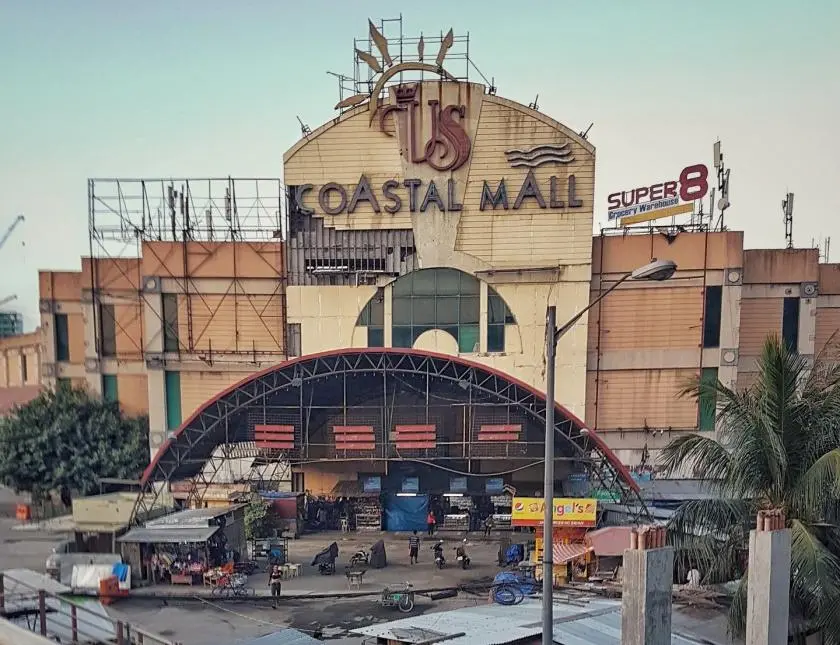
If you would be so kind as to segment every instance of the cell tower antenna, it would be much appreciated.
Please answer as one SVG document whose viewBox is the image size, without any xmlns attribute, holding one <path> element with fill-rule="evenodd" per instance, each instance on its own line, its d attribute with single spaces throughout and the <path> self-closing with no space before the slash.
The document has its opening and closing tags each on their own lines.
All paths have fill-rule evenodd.
<svg viewBox="0 0 840 645">
<path fill-rule="evenodd" d="M 296 116 L 296 118 L 300 124 L 301 132 L 304 137 L 309 137 L 312 133 L 311 128 L 303 122 L 299 116 Z"/>
<path fill-rule="evenodd" d="M 785 241 L 787 249 L 793 249 L 793 241 L 792 237 L 793 233 L 793 214 L 794 194 L 789 192 L 782 202 L 782 207 L 784 216 L 785 232 Z"/>
<path fill-rule="evenodd" d="M 535 97 L 534 101 L 530 104 L 529 103 L 529 108 L 536 111 L 539 111 L 538 100 L 539 96 L 538 93 Z"/>
<path fill-rule="evenodd" d="M 720 216 L 718 220 L 718 225 L 714 228 L 721 231 L 725 230 L 724 223 L 724 216 L 725 212 L 731 205 L 729 200 L 730 170 L 725 167 L 723 154 L 721 150 L 721 142 L 719 140 L 714 143 L 713 150 L 713 158 L 718 180 L 718 191 L 720 196 L 717 207 L 720 212 Z"/>
<path fill-rule="evenodd" d="M 582 139 L 587 140 L 588 136 L 589 133 L 595 122 L 591 122 L 589 126 L 583 131 L 579 133 Z"/>
</svg>

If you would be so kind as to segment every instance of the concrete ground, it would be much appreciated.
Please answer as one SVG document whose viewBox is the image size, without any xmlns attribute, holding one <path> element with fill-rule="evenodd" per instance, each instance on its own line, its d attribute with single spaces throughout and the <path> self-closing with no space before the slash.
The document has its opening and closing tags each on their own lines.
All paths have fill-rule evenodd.
<svg viewBox="0 0 840 645">
<path fill-rule="evenodd" d="M 37 530 L 20 531 L 21 523 L 14 518 L 15 508 L 16 503 L 26 503 L 28 498 L 16 494 L 7 488 L 0 486 L 0 571 L 13 568 L 29 568 L 43 573 L 45 566 L 45 561 L 52 551 L 53 547 L 65 538 L 62 533 L 53 531 Z"/>
<path fill-rule="evenodd" d="M 240 638 L 265 634 L 287 626 L 310 632 L 320 627 L 325 638 L 346 640 L 350 629 L 378 622 L 384 622 L 405 617 L 397 609 L 380 607 L 379 595 L 384 587 L 409 581 L 417 590 L 452 587 L 462 584 L 489 582 L 500 569 L 497 565 L 498 535 L 486 540 L 480 536 L 470 536 L 467 548 L 474 565 L 465 572 L 454 565 L 454 548 L 462 539 L 463 535 L 444 535 L 448 564 L 443 570 L 435 569 L 432 558 L 431 541 L 425 540 L 420 549 L 420 562 L 416 565 L 409 564 L 407 535 L 356 533 L 352 534 L 324 533 L 289 541 L 290 561 L 303 564 L 301 577 L 283 582 L 283 595 L 312 595 L 312 598 L 281 599 L 277 609 L 273 609 L 268 598 L 268 574 L 266 568 L 249 577 L 249 583 L 260 595 L 249 600 L 217 600 L 200 588 L 158 586 L 152 589 L 154 596 L 120 601 L 113 610 L 129 620 L 186 645 L 212 645 L 234 641 Z M 359 596 L 351 598 L 328 598 L 331 593 L 349 593 L 343 568 L 358 547 L 368 548 L 379 539 L 385 540 L 388 565 L 384 570 L 367 570 Z M 439 611 L 487 603 L 487 592 L 478 595 L 460 594 L 457 598 L 435 601 L 425 596 L 416 596 L 415 614 Z M 322 576 L 310 564 L 315 553 L 334 541 L 340 546 L 336 575 Z M 181 595 L 195 593 L 197 598 L 190 600 L 172 598 L 173 592 Z"/>
<path fill-rule="evenodd" d="M 246 600 L 221 600 L 211 597 L 207 589 L 166 585 L 144 590 L 147 595 L 119 601 L 108 610 L 114 616 L 185 645 L 227 645 L 240 639 L 260 636 L 289 626 L 310 633 L 321 629 L 324 639 L 359 645 L 362 639 L 348 635 L 355 628 L 405 617 L 397 609 L 380 607 L 378 596 L 383 587 L 409 581 L 419 590 L 489 582 L 499 569 L 496 563 L 499 535 L 486 540 L 480 535 L 469 535 L 468 549 L 474 565 L 465 572 L 454 566 L 454 549 L 463 535 L 443 534 L 448 565 L 442 572 L 434 567 L 429 538 L 421 544 L 419 565 L 409 565 L 407 535 L 359 533 L 350 534 L 326 533 L 290 541 L 290 561 L 303 564 L 301 578 L 284 582 L 281 602 L 274 610 L 268 597 L 268 575 L 265 564 L 248 582 L 259 594 Z M 0 570 L 26 567 L 43 573 L 45 561 L 54 546 L 66 536 L 60 532 L 60 523 L 47 525 L 58 530 L 34 529 L 21 531 L 17 520 L 0 516 Z M 344 598 L 329 597 L 330 593 L 348 594 L 344 566 L 358 547 L 367 549 L 379 539 L 385 540 L 388 565 L 384 570 L 368 570 L 359 596 Z M 674 621 L 690 631 L 701 635 L 711 643 L 725 643 L 725 618 L 721 613 L 705 610 L 678 610 L 675 606 Z M 414 615 L 487 604 L 487 592 L 462 593 L 455 598 L 433 601 L 427 596 L 417 595 Z M 340 545 L 336 575 L 322 577 L 310 563 L 315 553 L 334 540 Z M 555 594 L 555 602 L 561 602 L 561 594 Z"/>
</svg>

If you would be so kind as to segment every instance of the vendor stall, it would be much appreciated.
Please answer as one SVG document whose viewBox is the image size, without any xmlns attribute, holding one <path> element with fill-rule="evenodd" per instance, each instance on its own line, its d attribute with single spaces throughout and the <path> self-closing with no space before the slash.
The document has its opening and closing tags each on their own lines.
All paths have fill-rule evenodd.
<svg viewBox="0 0 840 645">
<path fill-rule="evenodd" d="M 584 538 L 587 530 L 596 526 L 597 518 L 597 500 L 580 498 L 554 498 L 554 505 L 552 534 L 553 540 L 554 586 L 565 584 L 569 579 L 585 579 L 594 560 L 591 547 L 584 544 Z M 514 497 L 511 515 L 512 527 L 531 527 L 536 529 L 535 547 L 530 556 L 530 563 L 541 564 L 543 557 L 544 521 L 545 505 L 543 498 Z M 536 566 L 539 578 L 541 576 L 540 567 Z"/>
<path fill-rule="evenodd" d="M 164 582 L 192 585 L 206 583 L 207 573 L 224 565 L 238 561 L 245 554 L 244 527 L 244 504 L 224 508 L 187 510 L 172 514 L 147 523 L 144 527 L 133 529 L 118 539 L 120 544 L 124 561 L 131 565 L 133 579 L 153 584 Z"/>
</svg>

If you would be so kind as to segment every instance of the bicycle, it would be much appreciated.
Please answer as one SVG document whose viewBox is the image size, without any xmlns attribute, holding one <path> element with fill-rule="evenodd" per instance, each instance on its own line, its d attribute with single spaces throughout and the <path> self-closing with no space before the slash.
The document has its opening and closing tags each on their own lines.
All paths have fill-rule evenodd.
<svg viewBox="0 0 840 645">
<path fill-rule="evenodd" d="M 240 573 L 234 573 L 222 576 L 212 590 L 211 595 L 215 597 L 219 597 L 228 598 L 233 597 L 240 598 L 257 595 L 255 589 L 247 586 L 247 576 Z"/>
</svg>

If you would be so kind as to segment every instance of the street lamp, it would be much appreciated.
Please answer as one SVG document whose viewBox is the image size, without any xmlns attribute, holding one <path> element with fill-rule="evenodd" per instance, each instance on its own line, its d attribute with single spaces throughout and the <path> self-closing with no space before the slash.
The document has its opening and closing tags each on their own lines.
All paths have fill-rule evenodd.
<svg viewBox="0 0 840 645">
<path fill-rule="evenodd" d="M 554 495 L 554 409 L 555 395 L 554 391 L 556 346 L 559 339 L 569 331 L 587 312 L 628 279 L 650 281 L 662 281 L 670 279 L 677 269 L 676 263 L 670 260 L 654 260 L 652 262 L 625 274 L 561 327 L 556 327 L 556 308 L 552 306 L 547 307 L 546 324 L 546 400 L 545 423 L 544 492 L 543 561 L 543 596 L 542 645 L 553 645 L 553 529 Z"/>
</svg>

